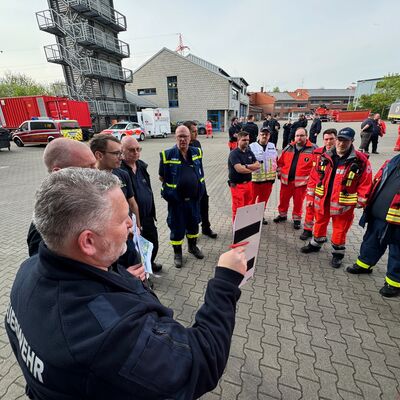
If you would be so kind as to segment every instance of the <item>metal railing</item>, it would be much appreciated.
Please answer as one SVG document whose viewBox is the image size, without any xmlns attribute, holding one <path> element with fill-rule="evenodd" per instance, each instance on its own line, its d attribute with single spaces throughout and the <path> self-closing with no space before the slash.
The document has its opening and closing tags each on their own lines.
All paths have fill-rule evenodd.
<svg viewBox="0 0 400 400">
<path fill-rule="evenodd" d="M 115 102 L 109 101 L 97 100 L 96 103 L 97 109 L 97 113 L 100 115 L 131 115 L 135 113 L 135 105 L 131 103 L 123 102 Z"/>
<path fill-rule="evenodd" d="M 115 65 L 105 61 L 91 58 L 88 58 L 88 70 L 83 72 L 88 75 L 95 75 L 108 78 L 114 80 L 121 81 L 127 83 L 132 82 L 132 71 L 128 69 Z"/>
<path fill-rule="evenodd" d="M 66 3 L 72 8 L 79 12 L 85 13 L 90 12 L 91 16 L 99 21 L 113 26 L 115 30 L 121 31 L 125 31 L 127 27 L 126 20 L 125 16 L 114 9 L 105 5 L 99 0 L 66 0 Z"/>
<path fill-rule="evenodd" d="M 128 44 L 112 36 L 107 34 L 99 29 L 92 26 L 86 23 L 75 24 L 76 28 L 77 27 L 75 39 L 78 43 L 84 46 L 93 46 L 102 48 L 102 49 L 124 58 L 130 56 L 130 52 Z"/>
</svg>

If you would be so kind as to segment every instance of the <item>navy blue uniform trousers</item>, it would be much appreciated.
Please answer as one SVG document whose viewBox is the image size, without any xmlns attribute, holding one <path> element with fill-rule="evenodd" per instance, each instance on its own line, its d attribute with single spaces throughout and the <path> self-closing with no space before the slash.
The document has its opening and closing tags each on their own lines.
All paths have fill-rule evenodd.
<svg viewBox="0 0 400 400">
<path fill-rule="evenodd" d="M 400 287 L 400 226 L 389 224 L 385 221 L 375 218 L 371 218 L 368 223 L 367 230 L 364 235 L 360 250 L 360 254 L 358 259 L 369 267 L 375 266 L 385 252 L 388 246 L 389 250 L 388 261 L 386 278 L 386 282 L 395 287 Z"/>
<path fill-rule="evenodd" d="M 183 242 L 185 233 L 188 239 L 199 237 L 200 208 L 199 199 L 187 199 L 180 202 L 168 201 L 168 212 L 167 223 L 170 230 L 170 243 L 173 245 L 181 245 Z"/>
</svg>

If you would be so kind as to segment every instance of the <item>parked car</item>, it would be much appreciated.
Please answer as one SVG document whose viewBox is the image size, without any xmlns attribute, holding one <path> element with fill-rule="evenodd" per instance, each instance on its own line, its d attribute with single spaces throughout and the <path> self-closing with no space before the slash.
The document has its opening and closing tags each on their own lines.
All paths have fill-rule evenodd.
<svg viewBox="0 0 400 400">
<path fill-rule="evenodd" d="M 134 136 L 137 140 L 141 141 L 145 140 L 145 133 L 141 126 L 137 123 L 128 121 L 122 121 L 113 125 L 109 128 L 102 131 L 101 134 L 111 134 L 120 140 L 126 136 Z"/>
<path fill-rule="evenodd" d="M 40 119 L 31 120 L 25 121 L 20 125 L 18 129 L 12 132 L 12 139 L 18 147 L 22 147 L 27 144 L 47 144 L 52 140 L 61 137 L 66 137 L 75 140 L 81 141 L 83 137 L 81 128 L 76 120 L 62 120 Z"/>
<path fill-rule="evenodd" d="M 196 123 L 199 135 L 205 135 L 206 133 L 206 131 L 205 124 L 200 122 L 197 120 L 191 120 Z M 178 121 L 177 120 L 176 125 L 173 131 L 175 130 L 177 126 L 181 125 L 186 121 Z"/>
<path fill-rule="evenodd" d="M 58 138 L 62 136 L 60 131 L 57 127 L 55 121 L 51 120 L 29 120 L 24 122 L 20 125 L 18 129 L 12 132 L 12 139 L 18 147 L 22 147 L 27 144 L 47 144 L 52 140 Z"/>
</svg>

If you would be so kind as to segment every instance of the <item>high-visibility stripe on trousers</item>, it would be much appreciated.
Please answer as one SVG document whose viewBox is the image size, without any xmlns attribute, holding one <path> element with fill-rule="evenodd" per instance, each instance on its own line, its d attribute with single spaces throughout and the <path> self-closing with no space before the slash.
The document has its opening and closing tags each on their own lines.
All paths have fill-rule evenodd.
<svg viewBox="0 0 400 400">
<path fill-rule="evenodd" d="M 170 243 L 173 245 L 182 245 L 185 235 L 189 238 L 197 238 L 199 234 L 200 211 L 199 200 L 191 199 L 186 201 L 176 202 L 172 201 L 168 202 L 168 210 L 167 223 L 170 230 Z"/>
<path fill-rule="evenodd" d="M 304 230 L 308 230 L 311 231 L 313 230 L 314 222 L 314 216 L 315 212 L 314 205 L 310 206 L 306 206 L 306 210 L 304 222 Z"/>
<path fill-rule="evenodd" d="M 377 219 L 371 219 L 368 223 L 367 229 L 364 235 L 360 249 L 360 253 L 356 263 L 360 267 L 368 269 L 372 269 L 378 262 L 385 252 L 388 247 L 389 249 L 387 266 L 386 281 L 390 286 L 400 287 L 400 227 L 394 226 L 390 226 L 388 230 L 388 223 L 385 221 Z"/>
<path fill-rule="evenodd" d="M 232 216 L 233 222 L 235 219 L 237 208 L 252 204 L 252 182 L 247 182 L 245 183 L 240 183 L 230 187 L 232 198 Z"/>
<path fill-rule="evenodd" d="M 281 183 L 280 196 L 280 202 L 278 207 L 279 215 L 283 217 L 287 216 L 288 209 L 289 207 L 290 199 L 293 198 L 293 207 L 292 216 L 293 220 L 301 220 L 302 215 L 303 211 L 303 205 L 306 193 L 307 186 L 306 185 L 295 187 L 294 181 L 290 181 L 287 185 Z"/>
<path fill-rule="evenodd" d="M 258 183 L 252 182 L 252 204 L 263 202 L 265 202 L 265 207 L 266 207 L 271 193 L 272 191 L 273 184 L 272 182 L 268 182 Z"/>
<path fill-rule="evenodd" d="M 346 237 L 349 230 L 352 224 L 354 217 L 354 207 L 342 214 L 336 215 L 331 215 L 329 205 L 324 207 L 324 210 L 319 211 L 315 212 L 315 222 L 313 230 L 313 235 L 316 241 L 321 240 L 326 237 L 327 233 L 327 229 L 330 219 L 332 219 L 332 234 L 331 239 L 332 245 L 337 247 L 344 246 L 346 242 Z"/>
</svg>

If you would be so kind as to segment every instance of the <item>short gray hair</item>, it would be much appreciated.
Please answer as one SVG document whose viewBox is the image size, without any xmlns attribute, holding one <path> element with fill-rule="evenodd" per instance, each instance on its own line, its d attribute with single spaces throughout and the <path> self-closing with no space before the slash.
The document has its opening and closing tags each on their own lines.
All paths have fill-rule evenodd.
<svg viewBox="0 0 400 400">
<path fill-rule="evenodd" d="M 84 168 L 66 168 L 48 175 L 44 180 L 36 193 L 36 200 L 33 219 L 36 227 L 46 244 L 51 250 L 58 251 L 62 249 L 65 242 L 76 237 L 83 231 L 87 229 L 101 232 L 111 215 L 112 209 L 111 204 L 105 197 L 110 190 L 116 187 L 120 187 L 120 180 L 110 172 Z"/>
</svg>

